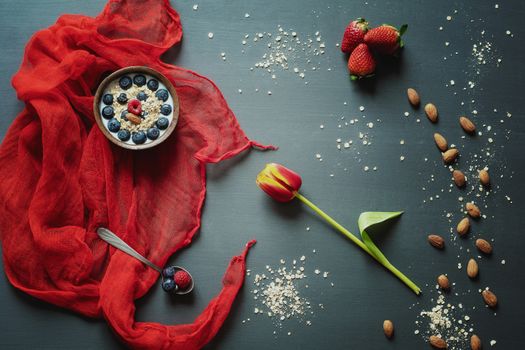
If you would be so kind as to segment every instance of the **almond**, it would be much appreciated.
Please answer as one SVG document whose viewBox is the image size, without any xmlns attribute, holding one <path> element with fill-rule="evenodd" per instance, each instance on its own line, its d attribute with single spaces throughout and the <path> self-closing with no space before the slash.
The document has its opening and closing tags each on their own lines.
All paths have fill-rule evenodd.
<svg viewBox="0 0 525 350">
<path fill-rule="evenodd" d="M 468 118 L 465 116 L 461 116 L 459 120 L 460 124 L 464 131 L 470 134 L 472 134 L 476 131 L 476 127 L 474 123 Z"/>
<path fill-rule="evenodd" d="M 460 236 L 462 236 L 468 233 L 470 226 L 470 222 L 468 218 L 466 217 L 465 217 L 458 223 L 457 227 L 457 231 Z"/>
<path fill-rule="evenodd" d="M 446 151 L 442 154 L 444 163 L 446 164 L 450 164 L 454 162 L 458 156 L 459 155 L 459 151 L 458 150 L 453 148 Z"/>
<path fill-rule="evenodd" d="M 480 183 L 484 186 L 488 186 L 490 183 L 490 179 L 489 174 L 487 170 L 484 169 L 479 171 L 479 177 Z"/>
<path fill-rule="evenodd" d="M 390 320 L 385 320 L 383 323 L 383 328 L 385 336 L 390 339 L 393 336 L 394 328 L 393 322 Z"/>
<path fill-rule="evenodd" d="M 420 98 L 418 93 L 415 89 L 411 88 L 409 88 L 408 87 L 407 92 L 408 99 L 411 105 L 415 107 L 419 106 L 420 102 Z"/>
<path fill-rule="evenodd" d="M 475 244 L 478 249 L 479 250 L 483 253 L 488 255 L 492 253 L 492 247 L 490 243 L 486 240 L 481 238 L 476 240 Z"/>
<path fill-rule="evenodd" d="M 466 203 L 465 207 L 469 215 L 473 218 L 479 218 L 481 215 L 480 208 L 473 203 L 471 202 L 468 203 Z"/>
<path fill-rule="evenodd" d="M 436 123 L 438 119 L 438 113 L 437 109 L 435 105 L 431 103 L 429 103 L 425 105 L 424 109 L 426 114 L 428 118 L 432 123 Z"/>
<path fill-rule="evenodd" d="M 467 275 L 472 279 L 476 278 L 478 274 L 479 270 L 477 262 L 473 259 L 472 258 L 468 261 L 467 268 Z"/>
<path fill-rule="evenodd" d="M 434 247 L 439 249 L 443 249 L 444 247 L 444 240 L 441 236 L 432 234 L 428 236 L 428 242 Z"/>
<path fill-rule="evenodd" d="M 485 290 L 482 292 L 482 296 L 486 305 L 490 307 L 490 308 L 494 308 L 497 306 L 498 302 L 497 298 L 495 294 L 489 290 Z"/>
<path fill-rule="evenodd" d="M 434 133 L 434 139 L 437 146 L 440 151 L 444 152 L 448 149 L 448 145 L 447 141 L 442 135 L 438 133 Z"/>
<path fill-rule="evenodd" d="M 464 175 L 462 171 L 458 170 L 454 170 L 452 176 L 453 174 L 454 183 L 455 183 L 457 187 L 462 187 L 465 185 L 466 181 L 465 175 Z"/>
<path fill-rule="evenodd" d="M 431 346 L 437 349 L 447 349 L 447 343 L 441 338 L 437 336 L 433 335 L 429 337 L 429 344 L 430 342 Z"/>
<path fill-rule="evenodd" d="M 131 122 L 134 124 L 139 124 L 143 121 L 142 120 L 139 116 L 137 116 L 131 113 L 127 113 L 129 114 L 126 114 L 126 118 Z"/>
<path fill-rule="evenodd" d="M 470 340 L 471 350 L 481 350 L 482 348 L 482 344 L 480 339 L 477 335 L 473 334 Z"/>
<path fill-rule="evenodd" d="M 439 275 L 437 279 L 437 282 L 440 288 L 441 288 L 444 290 L 448 290 L 450 287 L 450 285 L 448 277 L 442 274 L 443 275 Z"/>
</svg>

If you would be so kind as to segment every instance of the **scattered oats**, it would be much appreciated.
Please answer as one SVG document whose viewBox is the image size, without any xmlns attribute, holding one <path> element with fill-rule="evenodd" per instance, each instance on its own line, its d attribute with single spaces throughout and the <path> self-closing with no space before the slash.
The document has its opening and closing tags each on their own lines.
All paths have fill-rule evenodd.
<svg viewBox="0 0 525 350">
<path fill-rule="evenodd" d="M 329 273 L 325 271 L 324 273 L 323 271 L 323 278 L 327 278 Z"/>
<path fill-rule="evenodd" d="M 198 4 L 194 4 L 193 6 L 193 10 L 196 11 L 198 10 Z"/>
<path fill-rule="evenodd" d="M 506 34 L 509 35 L 511 35 L 511 31 L 510 30 L 506 30 Z"/>
<path fill-rule="evenodd" d="M 211 39 L 214 37 L 214 33 L 213 32 L 209 32 L 208 34 L 208 38 Z"/>
<path fill-rule="evenodd" d="M 364 106 L 360 106 L 359 109 L 361 112 L 365 110 L 365 107 Z"/>
<path fill-rule="evenodd" d="M 345 142 L 343 145 L 344 148 L 349 148 L 350 147 L 350 143 L 349 142 Z"/>
<path fill-rule="evenodd" d="M 316 154 L 316 158 L 319 159 L 321 159 L 322 158 L 321 154 Z"/>
<path fill-rule="evenodd" d="M 373 122 L 370 122 L 366 125 L 370 128 L 373 128 L 374 125 Z"/>
<path fill-rule="evenodd" d="M 400 161 L 404 161 L 405 157 L 406 156 L 400 156 Z"/>
<path fill-rule="evenodd" d="M 366 172 L 369 171 L 369 167 L 368 166 L 364 166 L 363 170 Z"/>
<path fill-rule="evenodd" d="M 289 332 L 287 334 L 288 336 L 292 336 L 290 335 L 293 333 Z"/>
<path fill-rule="evenodd" d="M 405 117 L 407 117 L 411 114 L 407 111 L 405 112 L 404 113 Z"/>
<path fill-rule="evenodd" d="M 251 17 L 250 16 L 250 14 L 249 13 L 245 13 L 244 17 L 247 18 Z"/>
<path fill-rule="evenodd" d="M 503 258 L 503 260 L 501 260 L 501 264 L 504 265 L 506 264 L 506 262 Z"/>
<path fill-rule="evenodd" d="M 445 42 L 445 46 L 449 46 L 451 44 L 449 42 Z"/>
<path fill-rule="evenodd" d="M 498 342 L 495 340 L 490 340 L 490 345 L 493 346 Z"/>
<path fill-rule="evenodd" d="M 266 93 L 269 95 L 272 95 L 272 92 L 270 90 Z"/>
<path fill-rule="evenodd" d="M 499 7 L 499 4 L 495 4 L 494 7 L 496 9 L 500 8 Z"/>
<path fill-rule="evenodd" d="M 306 258 L 303 254 L 300 258 L 301 261 L 305 261 Z"/>
<path fill-rule="evenodd" d="M 452 18 L 450 15 L 446 17 L 447 22 L 448 21 L 451 21 L 452 19 Z"/>
<path fill-rule="evenodd" d="M 320 129 L 324 129 L 324 125 L 322 123 L 320 126 Z"/>
<path fill-rule="evenodd" d="M 314 273 L 318 275 L 318 273 L 319 275 L 321 271 L 319 269 L 315 269 L 314 272 Z"/>
<path fill-rule="evenodd" d="M 238 93 L 241 94 L 242 94 L 242 89 L 238 89 Z"/>
<path fill-rule="evenodd" d="M 450 85 L 453 86 L 455 85 L 455 81 L 454 80 L 450 80 Z"/>
<path fill-rule="evenodd" d="M 405 142 L 402 138 L 400 141 L 401 146 L 402 145 L 406 144 L 405 143 Z"/>
</svg>

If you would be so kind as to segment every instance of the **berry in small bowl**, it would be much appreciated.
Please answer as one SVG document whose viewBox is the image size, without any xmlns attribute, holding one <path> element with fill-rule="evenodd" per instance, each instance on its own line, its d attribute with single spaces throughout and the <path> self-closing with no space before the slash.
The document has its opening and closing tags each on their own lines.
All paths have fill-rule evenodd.
<svg viewBox="0 0 525 350">
<path fill-rule="evenodd" d="M 162 286 L 165 291 L 169 291 L 179 295 L 189 294 L 194 288 L 194 281 L 190 273 L 185 269 L 181 267 L 177 266 L 169 266 L 164 268 L 162 272 L 162 280 L 163 278 Z M 164 286 L 167 280 L 168 287 L 171 287 L 171 281 L 173 281 L 176 286 L 168 290 Z"/>
</svg>

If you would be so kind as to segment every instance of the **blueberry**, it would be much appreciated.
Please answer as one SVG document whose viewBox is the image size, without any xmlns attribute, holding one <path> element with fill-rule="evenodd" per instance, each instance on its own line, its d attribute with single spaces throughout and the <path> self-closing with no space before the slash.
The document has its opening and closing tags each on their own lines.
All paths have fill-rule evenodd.
<svg viewBox="0 0 525 350">
<path fill-rule="evenodd" d="M 160 129 L 163 130 L 167 128 L 169 124 L 169 120 L 168 119 L 164 117 L 160 117 L 156 122 L 156 126 Z"/>
<path fill-rule="evenodd" d="M 143 131 L 139 131 L 137 132 L 132 134 L 132 141 L 136 144 L 142 144 L 147 140 L 146 135 Z"/>
<path fill-rule="evenodd" d="M 160 132 L 158 128 L 152 127 L 147 130 L 147 136 L 150 140 L 154 140 L 158 138 L 160 134 Z"/>
<path fill-rule="evenodd" d="M 155 91 L 158 89 L 159 85 L 158 81 L 154 79 L 150 79 L 147 83 L 147 86 L 150 90 Z"/>
<path fill-rule="evenodd" d="M 124 93 L 120 93 L 118 97 L 117 96 L 117 101 L 121 104 L 125 104 L 128 100 L 127 95 Z"/>
<path fill-rule="evenodd" d="M 164 268 L 162 272 L 162 275 L 167 278 L 173 278 L 174 274 L 175 274 L 176 270 L 174 266 L 169 266 L 165 268 Z"/>
<path fill-rule="evenodd" d="M 121 112 L 121 119 L 125 120 L 126 121 L 128 120 L 127 117 L 128 112 L 127 109 Z"/>
<path fill-rule="evenodd" d="M 122 89 L 126 90 L 130 88 L 132 85 L 132 81 L 130 77 L 128 76 L 124 76 L 119 79 L 119 85 Z"/>
<path fill-rule="evenodd" d="M 134 79 L 133 77 L 133 81 L 138 87 L 142 86 L 146 84 L 146 77 L 144 75 L 138 74 L 140 75 L 135 75 Z"/>
<path fill-rule="evenodd" d="M 102 115 L 105 119 L 109 119 L 113 117 L 114 115 L 114 110 L 112 106 L 105 106 L 102 110 Z"/>
<path fill-rule="evenodd" d="M 104 104 L 109 105 L 111 105 L 113 102 L 113 95 L 111 94 L 105 94 L 102 99 Z"/>
<path fill-rule="evenodd" d="M 162 287 L 164 291 L 169 292 L 173 290 L 177 287 L 175 282 L 174 280 L 170 278 L 167 278 L 162 281 Z"/>
<path fill-rule="evenodd" d="M 116 132 L 120 130 L 121 125 L 119 121 L 115 118 L 113 118 L 108 121 L 108 129 L 112 132 Z"/>
<path fill-rule="evenodd" d="M 148 95 L 144 92 L 142 91 L 137 94 L 137 99 L 141 101 L 146 101 L 148 97 Z"/>
<path fill-rule="evenodd" d="M 168 91 L 165 89 L 159 89 L 155 94 L 156 97 L 160 100 L 164 101 L 164 102 L 168 99 L 169 95 Z"/>
<path fill-rule="evenodd" d="M 124 129 L 121 130 L 117 132 L 119 133 L 117 134 L 118 138 L 122 141 L 127 141 L 129 140 L 131 135 L 129 131 Z"/>
<path fill-rule="evenodd" d="M 161 113 L 164 115 L 169 115 L 171 113 L 172 109 L 172 107 L 168 104 L 163 104 L 161 107 Z"/>
</svg>

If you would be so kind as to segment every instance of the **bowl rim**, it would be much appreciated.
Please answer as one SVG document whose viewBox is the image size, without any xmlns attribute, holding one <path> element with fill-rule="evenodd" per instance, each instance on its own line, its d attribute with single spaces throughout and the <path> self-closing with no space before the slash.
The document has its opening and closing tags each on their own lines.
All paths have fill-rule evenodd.
<svg viewBox="0 0 525 350">
<path fill-rule="evenodd" d="M 126 149 L 137 150 L 147 149 L 156 146 L 166 140 L 171 134 L 175 128 L 178 121 L 180 108 L 178 96 L 173 85 L 164 75 L 157 71 L 146 66 L 128 66 L 115 71 L 105 78 L 99 85 L 94 97 L 93 108 L 96 122 L 99 128 L 106 137 L 108 139 L 115 144 Z M 102 117 L 100 114 L 100 103 L 101 97 L 108 84 L 121 76 L 130 73 L 144 73 L 153 76 L 164 84 L 171 95 L 173 100 L 173 117 L 170 124 L 166 130 L 158 139 L 146 144 L 128 144 L 119 140 L 110 133 L 103 124 Z"/>
</svg>

